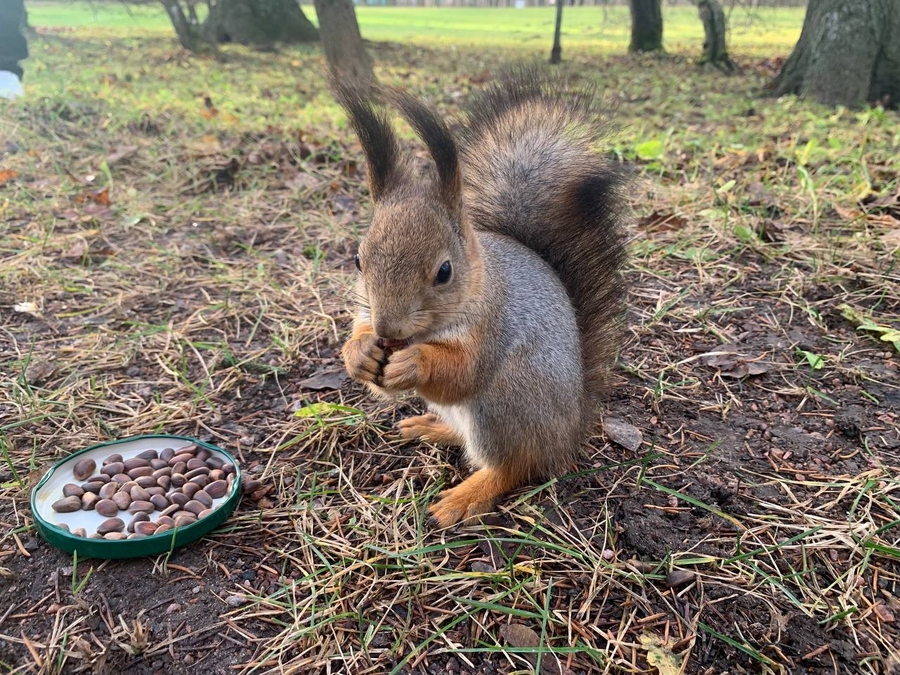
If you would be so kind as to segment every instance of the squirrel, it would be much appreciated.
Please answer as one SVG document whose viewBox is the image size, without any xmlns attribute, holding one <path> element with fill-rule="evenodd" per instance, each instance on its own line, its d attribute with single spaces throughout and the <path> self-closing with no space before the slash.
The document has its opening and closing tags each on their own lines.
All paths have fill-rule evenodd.
<svg viewBox="0 0 900 675">
<path fill-rule="evenodd" d="M 355 261 L 360 274 L 355 291 L 361 306 L 341 353 L 348 373 L 380 397 L 414 392 L 426 401 L 430 412 L 398 422 L 401 437 L 461 447 L 474 472 L 457 486 L 443 491 L 428 511 L 439 526 L 446 527 L 491 511 L 501 496 L 536 479 L 547 479 L 569 471 L 597 416 L 600 398 L 606 393 L 620 337 L 625 290 L 621 271 L 626 258 L 624 172 L 592 150 L 605 134 L 588 93 L 568 95 L 533 68 L 514 71 L 471 98 L 461 127 L 453 131 L 433 109 L 400 89 L 379 88 L 364 94 L 350 85 L 333 85 L 364 150 L 374 214 Z M 394 107 L 423 141 L 431 157 L 429 176 L 417 176 L 401 150 L 384 106 Z"/>
</svg>

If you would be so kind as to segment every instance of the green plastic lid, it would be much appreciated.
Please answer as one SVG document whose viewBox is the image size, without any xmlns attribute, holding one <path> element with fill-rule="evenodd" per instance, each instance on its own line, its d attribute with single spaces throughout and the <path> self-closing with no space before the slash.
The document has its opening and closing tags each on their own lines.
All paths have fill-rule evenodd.
<svg viewBox="0 0 900 675">
<path fill-rule="evenodd" d="M 79 557 L 118 559 L 158 555 L 193 542 L 222 524 L 236 508 L 241 496 L 241 470 L 231 455 L 218 447 L 189 437 L 172 435 L 144 435 L 94 445 L 75 453 L 55 464 L 38 483 L 31 495 L 31 508 L 39 532 L 51 545 L 70 553 L 77 552 Z M 94 459 L 98 472 L 104 459 L 115 452 L 126 460 L 148 450 L 178 449 L 190 444 L 205 448 L 236 468 L 234 480 L 230 490 L 223 496 L 213 500 L 212 513 L 189 525 L 138 538 L 119 540 L 93 539 L 75 535 L 59 526 L 63 522 L 72 530 L 80 526 L 89 532 L 95 532 L 98 525 L 107 518 L 93 510 L 80 510 L 68 513 L 58 513 L 52 509 L 52 504 L 63 497 L 62 488 L 67 483 L 81 484 L 85 481 L 75 479 L 73 469 L 83 459 Z M 153 522 L 161 515 L 158 510 L 148 515 Z M 119 515 L 125 520 L 130 515 L 126 510 Z"/>
</svg>

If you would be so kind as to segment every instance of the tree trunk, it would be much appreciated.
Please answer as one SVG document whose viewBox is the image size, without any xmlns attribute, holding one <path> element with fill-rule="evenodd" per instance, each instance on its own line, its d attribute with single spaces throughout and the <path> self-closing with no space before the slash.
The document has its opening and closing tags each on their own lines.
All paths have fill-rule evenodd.
<svg viewBox="0 0 900 675">
<path fill-rule="evenodd" d="M 219 43 L 233 42 L 248 45 L 267 46 L 276 42 L 293 43 L 316 42 L 319 38 L 319 33 L 315 27 L 307 18 L 296 0 L 218 0 L 211 7 L 209 15 L 203 25 L 203 35 L 209 41 Z"/>
<path fill-rule="evenodd" d="M 550 58 L 550 64 L 559 64 L 561 61 L 561 26 L 564 0 L 557 0 L 556 13 L 556 17 L 554 33 L 554 40 Z"/>
<path fill-rule="evenodd" d="M 180 44 L 184 49 L 194 52 L 209 50 L 210 45 L 205 43 L 200 30 L 200 26 L 192 23 L 186 16 L 179 0 L 160 0 L 167 12 L 175 30 Z"/>
<path fill-rule="evenodd" d="M 363 44 L 353 5 L 351 0 L 313 0 L 318 18 L 324 51 L 329 68 L 333 75 L 343 80 L 349 80 L 367 88 L 375 81 L 371 59 Z"/>
<path fill-rule="evenodd" d="M 895 108 L 900 105 L 900 0 L 810 0 L 799 40 L 792 53 L 771 85 L 775 95 L 796 94 L 830 105 L 858 106 L 868 101 Z"/>
<path fill-rule="evenodd" d="M 727 30 L 727 21 L 722 8 L 718 0 L 700 0 L 697 4 L 699 15 L 704 27 L 705 37 L 703 48 L 703 55 L 700 61 L 701 65 L 712 65 L 730 74 L 738 68 L 728 55 L 726 42 Z"/>
<path fill-rule="evenodd" d="M 661 8 L 661 0 L 630 0 L 630 5 L 632 24 L 631 42 L 629 48 L 629 52 L 641 52 L 662 51 L 663 22 Z"/>
</svg>

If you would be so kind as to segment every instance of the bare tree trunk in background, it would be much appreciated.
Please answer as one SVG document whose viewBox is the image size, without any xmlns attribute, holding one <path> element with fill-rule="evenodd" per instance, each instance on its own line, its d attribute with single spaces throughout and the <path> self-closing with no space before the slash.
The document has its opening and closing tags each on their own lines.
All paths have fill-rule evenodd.
<svg viewBox="0 0 900 675">
<path fill-rule="evenodd" d="M 776 96 L 793 93 L 830 105 L 859 106 L 868 101 L 879 102 L 891 107 L 900 107 L 900 0 L 810 0 L 808 6 L 800 38 L 791 55 L 771 85 Z"/>
<path fill-rule="evenodd" d="M 175 30 L 180 44 L 184 49 L 195 52 L 202 51 L 208 51 L 211 47 L 201 36 L 200 26 L 191 22 L 186 16 L 179 0 L 160 0 L 162 4 L 165 8 Z"/>
<path fill-rule="evenodd" d="M 553 47 L 552 47 L 549 64 L 559 64 L 561 61 L 561 26 L 564 0 L 557 0 Z"/>
<path fill-rule="evenodd" d="M 727 21 L 719 0 L 698 0 L 697 5 L 699 15 L 704 27 L 705 37 L 703 48 L 703 55 L 700 61 L 700 65 L 711 65 L 729 74 L 737 71 L 737 66 L 728 55 L 726 39 L 727 35 Z"/>
<path fill-rule="evenodd" d="M 350 80 L 362 86 L 370 86 L 375 80 L 372 65 L 372 61 L 363 44 L 352 0 L 314 0 L 326 60 L 333 75 L 343 80 Z"/>
<path fill-rule="evenodd" d="M 303 12 L 297 0 L 217 0 L 211 7 L 202 32 L 204 38 L 211 42 L 221 43 L 232 42 L 249 45 L 268 46 L 276 42 L 293 43 L 316 42 L 319 38 L 319 33 Z"/>
<path fill-rule="evenodd" d="M 643 52 L 662 51 L 663 22 L 661 8 L 661 0 L 630 0 L 630 5 L 632 24 L 631 41 L 629 47 L 629 52 Z"/>
</svg>

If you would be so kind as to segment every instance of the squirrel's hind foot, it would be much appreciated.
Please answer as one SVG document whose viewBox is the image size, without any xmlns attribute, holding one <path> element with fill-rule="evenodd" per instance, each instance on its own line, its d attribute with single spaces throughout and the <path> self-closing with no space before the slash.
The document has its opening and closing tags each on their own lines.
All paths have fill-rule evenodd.
<svg viewBox="0 0 900 675">
<path fill-rule="evenodd" d="M 398 427 L 401 437 L 405 439 L 420 439 L 429 443 L 456 446 L 462 445 L 464 441 L 460 435 L 447 424 L 443 422 L 433 413 L 407 418 L 400 421 Z"/>
<path fill-rule="evenodd" d="M 483 468 L 478 470 L 457 486 L 440 492 L 439 501 L 429 507 L 429 512 L 433 520 L 441 527 L 448 527 L 462 521 L 466 521 L 492 511 L 499 498 L 520 485 L 522 481 L 518 474 L 500 469 Z"/>
</svg>

